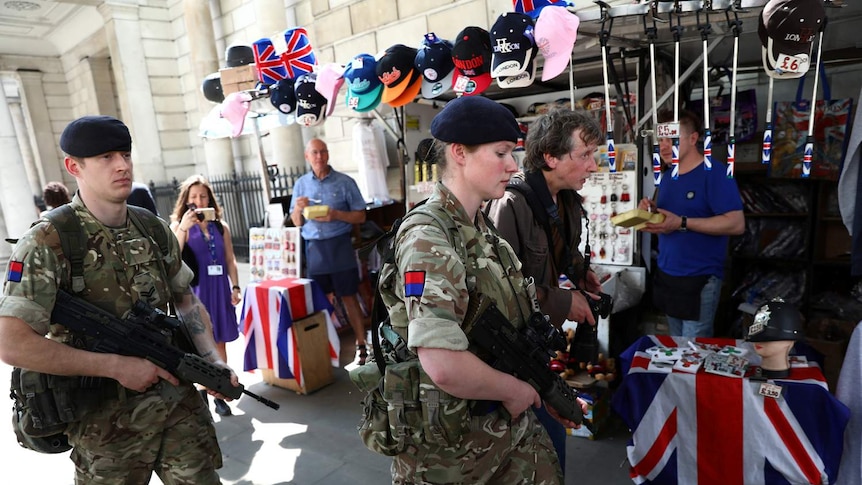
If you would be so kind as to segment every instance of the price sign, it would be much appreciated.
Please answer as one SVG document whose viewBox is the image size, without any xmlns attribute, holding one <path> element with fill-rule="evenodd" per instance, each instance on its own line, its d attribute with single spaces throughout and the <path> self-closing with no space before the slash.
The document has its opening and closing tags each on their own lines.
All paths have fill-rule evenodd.
<svg viewBox="0 0 862 485">
<path fill-rule="evenodd" d="M 680 134 L 680 126 L 678 122 L 667 122 L 665 123 L 659 123 L 656 128 L 657 137 L 662 138 L 679 138 Z"/>
<path fill-rule="evenodd" d="M 779 72 L 796 73 L 803 73 L 808 71 L 809 67 L 809 59 L 808 55 L 802 54 L 794 56 L 783 54 L 779 54 L 775 66 L 775 70 Z"/>
</svg>

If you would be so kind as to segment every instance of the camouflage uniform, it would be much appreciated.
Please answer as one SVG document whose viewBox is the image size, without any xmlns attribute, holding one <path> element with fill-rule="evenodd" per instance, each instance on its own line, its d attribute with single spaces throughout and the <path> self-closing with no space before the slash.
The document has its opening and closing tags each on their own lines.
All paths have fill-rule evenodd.
<svg viewBox="0 0 862 485">
<path fill-rule="evenodd" d="M 76 483 L 99 484 L 147 484 L 154 469 L 165 484 L 215 484 L 220 482 L 215 470 L 221 467 L 222 461 L 211 416 L 199 395 L 190 383 L 182 383 L 176 389 L 180 398 L 169 401 L 161 397 L 170 383 L 163 381 L 142 393 L 123 388 L 116 381 L 106 380 L 100 405 L 68 428 L 69 441 L 74 447 L 71 457 L 76 466 Z M 186 290 L 193 273 L 182 263 L 176 238 L 168 237 L 172 249 L 166 259 L 153 240 L 146 237 L 128 220 L 124 228 L 108 228 L 94 218 L 77 194 L 71 203 L 88 236 L 84 270 L 86 288 L 80 295 L 83 299 L 121 318 L 130 310 L 134 301 L 140 298 L 165 311 L 172 294 L 182 295 Z M 16 245 L 11 260 L 23 263 L 23 276 L 20 282 L 6 281 L 0 301 L 0 315 L 21 318 L 37 332 L 62 342 L 69 340 L 63 326 L 49 324 L 58 287 L 69 288 L 71 270 L 68 260 L 63 256 L 56 230 L 49 222 L 41 221 L 29 230 Z"/>
<path fill-rule="evenodd" d="M 394 330 L 407 340 L 410 350 L 415 352 L 417 347 L 441 348 L 458 351 L 475 351 L 461 327 L 468 305 L 470 289 L 475 289 L 491 297 L 514 325 L 520 327 L 531 308 L 518 262 L 508 244 L 480 220 L 475 226 L 461 204 L 446 187 L 439 183 L 425 206 L 455 221 L 463 249 L 453 248 L 444 230 L 428 216 L 415 215 L 405 221 L 397 237 L 396 261 L 397 273 L 392 284 L 388 286 L 386 274 L 394 268 L 384 268 L 381 278 L 381 295 L 390 313 Z M 406 451 L 394 457 L 392 468 L 393 483 L 522 483 L 545 484 L 563 483 L 561 469 L 549 437 L 530 408 L 511 424 L 498 407 L 488 414 L 472 416 L 471 429 L 459 446 L 410 445 Z M 405 276 L 406 272 L 424 272 L 424 288 L 420 296 L 405 297 Z M 461 254 L 467 254 L 467 265 L 463 263 Z"/>
</svg>

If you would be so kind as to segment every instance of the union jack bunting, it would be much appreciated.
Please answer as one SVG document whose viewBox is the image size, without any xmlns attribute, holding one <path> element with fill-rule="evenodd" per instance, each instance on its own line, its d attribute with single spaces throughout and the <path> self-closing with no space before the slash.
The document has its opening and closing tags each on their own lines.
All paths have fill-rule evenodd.
<svg viewBox="0 0 862 485">
<path fill-rule="evenodd" d="M 539 10 L 544 7 L 550 5 L 560 5 L 565 6 L 571 3 L 565 0 L 513 0 L 513 8 L 515 12 L 528 14 L 532 16 L 537 15 Z"/>
<path fill-rule="evenodd" d="M 789 377 L 767 381 L 781 388 L 778 397 L 766 396 L 760 381 L 722 376 L 705 372 L 691 373 L 680 372 L 660 373 L 649 370 L 650 354 L 642 351 L 654 345 L 671 346 L 688 346 L 688 339 L 676 337 L 643 337 L 624 353 L 631 363 L 629 372 L 613 398 L 613 407 L 633 431 L 627 452 L 631 466 L 630 477 L 638 484 L 732 485 L 817 484 L 835 483 L 843 450 L 843 437 L 850 411 L 829 392 L 820 369 L 813 361 L 791 368 Z M 723 339 L 694 339 L 698 343 L 721 345 L 733 344 L 751 349 L 750 343 Z M 758 356 L 752 351 L 747 356 L 754 362 Z"/>
<path fill-rule="evenodd" d="M 263 84 L 270 85 L 282 79 L 295 79 L 301 75 L 311 73 L 316 63 L 316 58 L 308 37 L 307 32 L 304 28 L 287 29 L 281 34 L 272 38 L 263 38 L 253 43 L 253 47 L 255 58 L 255 65 L 258 72 L 258 77 Z"/>
<path fill-rule="evenodd" d="M 293 325 L 293 321 L 323 310 L 326 319 L 329 342 L 330 358 L 333 366 L 339 366 L 340 341 L 332 321 L 333 308 L 316 283 L 306 278 L 291 279 L 266 280 L 258 284 L 249 286 L 243 301 L 241 328 L 245 336 L 246 344 L 244 359 L 244 370 L 248 371 L 260 368 L 272 369 L 276 377 L 284 379 L 295 379 L 301 388 L 305 385 L 299 353 L 296 342 L 296 330 Z"/>
</svg>

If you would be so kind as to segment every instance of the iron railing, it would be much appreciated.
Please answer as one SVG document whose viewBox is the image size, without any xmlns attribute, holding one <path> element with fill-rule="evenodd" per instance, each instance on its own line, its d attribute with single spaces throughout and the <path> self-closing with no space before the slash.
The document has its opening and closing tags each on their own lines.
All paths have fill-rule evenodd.
<svg viewBox="0 0 862 485">
<path fill-rule="evenodd" d="M 265 227 L 268 201 L 264 201 L 264 193 L 263 182 L 259 172 L 235 172 L 227 174 L 217 175 L 207 177 L 213 189 L 214 194 L 222 209 L 223 217 L 231 228 L 231 238 L 235 254 L 239 261 L 247 262 L 249 255 L 249 227 Z M 271 166 L 269 172 L 271 203 L 282 202 L 286 213 L 293 187 L 297 179 L 305 173 L 300 168 L 280 169 Z M 161 184 L 150 182 L 150 187 L 156 202 L 156 206 L 160 216 L 169 221 L 179 195 L 180 182 L 175 178 L 169 182 Z"/>
</svg>

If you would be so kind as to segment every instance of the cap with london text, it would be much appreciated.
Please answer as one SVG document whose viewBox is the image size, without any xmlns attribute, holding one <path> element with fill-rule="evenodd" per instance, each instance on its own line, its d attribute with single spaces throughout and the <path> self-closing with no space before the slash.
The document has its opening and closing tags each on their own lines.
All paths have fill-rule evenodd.
<svg viewBox="0 0 862 485">
<path fill-rule="evenodd" d="M 818 33 L 825 24 L 825 13 L 822 0 L 771 0 L 762 10 L 758 27 L 758 33 L 762 46 L 762 62 L 767 75 L 773 78 L 800 78 L 809 70 L 813 45 Z"/>
<path fill-rule="evenodd" d="M 456 69 L 456 74 L 453 80 L 453 90 L 465 96 L 471 96 L 479 94 L 485 91 L 491 83 L 491 77 L 490 73 L 492 52 L 489 33 L 485 29 L 475 26 L 468 26 L 457 35 L 453 45 L 452 56 Z"/>
</svg>

